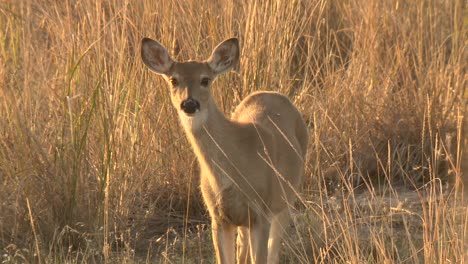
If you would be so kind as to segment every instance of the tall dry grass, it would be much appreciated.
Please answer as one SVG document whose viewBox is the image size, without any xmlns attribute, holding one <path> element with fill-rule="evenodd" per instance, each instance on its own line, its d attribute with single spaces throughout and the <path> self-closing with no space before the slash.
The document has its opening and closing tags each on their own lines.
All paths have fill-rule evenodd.
<svg viewBox="0 0 468 264">
<path fill-rule="evenodd" d="M 283 261 L 292 263 L 323 262 L 353 262 L 459 263 L 467 259 L 468 213 L 463 200 L 462 169 L 464 158 L 461 152 L 467 141 L 463 131 L 467 92 L 467 43 L 468 12 L 465 1 L 341 1 L 335 0 L 299 1 L 88 1 L 4 1 L 0 2 L 0 257 L 4 263 L 25 262 L 212 262 L 207 226 L 209 222 L 197 189 L 197 166 L 171 105 L 165 85 L 142 66 L 139 56 L 139 40 L 145 36 L 155 38 L 171 49 L 177 60 L 206 58 L 217 43 L 228 37 L 237 36 L 241 44 L 241 63 L 237 69 L 216 81 L 213 92 L 221 109 L 228 113 L 247 95 L 256 90 L 274 90 L 287 94 L 300 109 L 310 129 L 310 143 L 303 197 L 298 205 L 294 230 L 285 241 Z"/>
</svg>

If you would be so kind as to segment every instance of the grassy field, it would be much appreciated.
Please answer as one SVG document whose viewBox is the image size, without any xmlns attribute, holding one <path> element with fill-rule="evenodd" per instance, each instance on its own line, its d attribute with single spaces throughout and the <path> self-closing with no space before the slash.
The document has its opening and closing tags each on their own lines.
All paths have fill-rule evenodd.
<svg viewBox="0 0 468 264">
<path fill-rule="evenodd" d="M 238 36 L 241 47 L 241 65 L 213 83 L 213 92 L 220 108 L 228 115 L 244 97 L 256 90 L 271 90 L 283 92 L 298 106 L 309 128 L 309 141 L 305 180 L 300 198 L 294 209 L 294 219 L 282 248 L 281 263 L 468 263 L 468 210 L 466 206 L 468 182 L 462 170 L 468 168 L 463 149 L 468 146 L 466 112 L 468 73 L 468 7 L 463 0 L 428 1 L 376 0 L 213 1 L 45 0 L 0 0 L 0 262 L 8 263 L 213 263 L 213 251 L 209 227 L 210 222 L 200 197 L 196 161 L 171 105 L 166 84 L 146 69 L 140 59 L 140 39 L 146 35 L 163 43 L 177 60 L 206 59 L 215 45 L 227 37 Z"/>
</svg>

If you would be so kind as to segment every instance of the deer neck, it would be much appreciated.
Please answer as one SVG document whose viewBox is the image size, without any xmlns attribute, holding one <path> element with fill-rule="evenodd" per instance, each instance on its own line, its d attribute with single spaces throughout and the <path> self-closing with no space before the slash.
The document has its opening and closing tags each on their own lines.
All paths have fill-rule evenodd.
<svg viewBox="0 0 468 264">
<path fill-rule="evenodd" d="M 223 189 L 231 185 L 233 181 L 233 177 L 236 173 L 233 164 L 233 160 L 236 159 L 236 154 L 239 140 L 239 136 L 246 132 L 245 127 L 228 119 L 217 107 L 212 99 L 205 109 L 201 109 L 199 113 L 193 117 L 187 117 L 184 113 L 180 113 L 180 115 L 185 131 L 190 142 L 199 161 L 202 173 L 202 177 L 208 177 L 211 184 Z"/>
</svg>

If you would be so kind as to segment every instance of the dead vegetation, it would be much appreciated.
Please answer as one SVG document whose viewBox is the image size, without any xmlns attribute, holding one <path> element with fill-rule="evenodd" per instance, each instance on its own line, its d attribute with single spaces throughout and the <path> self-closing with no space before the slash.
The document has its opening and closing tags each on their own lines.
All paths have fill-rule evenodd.
<svg viewBox="0 0 468 264">
<path fill-rule="evenodd" d="M 212 89 L 219 105 L 228 115 L 243 97 L 257 90 L 275 90 L 288 95 L 300 109 L 310 130 L 306 178 L 290 239 L 286 240 L 282 256 L 284 263 L 330 262 L 373 263 L 462 263 L 467 257 L 467 209 L 464 200 L 462 167 L 468 163 L 461 150 L 466 146 L 467 52 L 468 12 L 465 1 L 326 1 L 153 1 L 22 1 L 0 1 L 0 258 L 4 263 L 27 262 L 119 262 L 211 263 L 213 259 L 207 216 L 199 194 L 196 162 L 170 104 L 165 85 L 144 68 L 138 54 L 141 37 L 147 36 L 158 40 L 173 50 L 174 59 L 205 58 L 215 44 L 228 37 L 238 36 L 241 47 L 241 62 L 236 71 L 217 80 Z"/>
</svg>

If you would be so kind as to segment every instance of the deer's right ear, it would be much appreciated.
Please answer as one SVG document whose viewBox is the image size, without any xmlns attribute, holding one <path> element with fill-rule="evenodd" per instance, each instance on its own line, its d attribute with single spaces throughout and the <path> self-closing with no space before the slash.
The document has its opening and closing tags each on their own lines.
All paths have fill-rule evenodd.
<svg viewBox="0 0 468 264">
<path fill-rule="evenodd" d="M 158 42 L 149 38 L 143 38 L 141 46 L 141 57 L 145 65 L 149 68 L 156 73 L 161 74 L 167 74 L 174 62 L 169 55 L 166 48 Z"/>
</svg>

